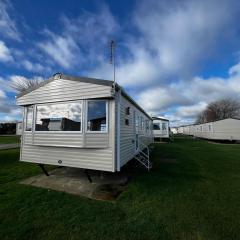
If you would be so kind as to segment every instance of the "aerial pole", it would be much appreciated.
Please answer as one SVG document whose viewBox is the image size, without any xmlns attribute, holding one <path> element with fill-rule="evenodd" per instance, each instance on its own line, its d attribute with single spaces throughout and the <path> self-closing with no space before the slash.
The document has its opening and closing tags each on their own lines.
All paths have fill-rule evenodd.
<svg viewBox="0 0 240 240">
<path fill-rule="evenodd" d="M 116 44 L 114 40 L 111 40 L 110 43 L 110 64 L 114 65 L 113 66 L 113 81 L 115 85 L 116 70 L 115 69 L 115 54 Z"/>
</svg>

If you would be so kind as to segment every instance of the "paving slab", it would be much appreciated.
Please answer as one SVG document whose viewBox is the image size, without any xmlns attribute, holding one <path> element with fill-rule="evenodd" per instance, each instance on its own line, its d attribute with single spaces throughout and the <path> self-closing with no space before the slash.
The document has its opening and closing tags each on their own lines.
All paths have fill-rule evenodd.
<svg viewBox="0 0 240 240">
<path fill-rule="evenodd" d="M 92 184 L 88 179 L 85 173 L 82 169 L 64 167 L 55 169 L 49 172 L 50 177 L 43 174 L 26 179 L 20 182 L 23 184 L 55 190 L 64 192 L 89 198 L 99 200 L 108 200 L 112 201 L 116 199 L 120 194 L 120 193 L 126 189 L 129 178 L 126 174 L 122 173 L 112 173 L 96 171 L 90 170 L 89 174 L 92 180 Z"/>
</svg>

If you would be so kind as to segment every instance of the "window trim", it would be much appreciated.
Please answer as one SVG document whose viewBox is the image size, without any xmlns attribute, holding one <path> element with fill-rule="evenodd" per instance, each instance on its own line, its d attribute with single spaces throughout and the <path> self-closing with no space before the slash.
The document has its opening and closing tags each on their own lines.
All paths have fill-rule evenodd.
<svg viewBox="0 0 240 240">
<path fill-rule="evenodd" d="M 54 133 L 58 134 L 65 133 L 83 133 L 83 115 L 84 111 L 83 106 L 83 100 L 75 100 L 71 101 L 66 101 L 56 102 L 46 103 L 36 104 L 35 106 L 34 117 L 34 132 L 38 134 L 45 133 Z M 81 110 L 82 108 L 81 115 L 81 126 L 79 131 L 56 131 L 52 130 L 46 131 L 37 131 L 35 128 L 36 128 L 37 114 L 37 107 L 40 106 L 48 105 L 61 104 L 66 104 L 69 103 L 81 103 Z"/>
<path fill-rule="evenodd" d="M 24 132 L 33 132 L 34 127 L 33 129 L 34 123 L 34 105 L 29 105 L 25 107 L 25 115 L 24 119 L 25 121 L 24 128 Z M 30 108 L 32 108 L 32 123 L 31 130 L 27 130 L 26 127 L 27 129 L 27 118 L 28 108 L 32 107 Z"/>
<path fill-rule="evenodd" d="M 91 133 L 95 134 L 95 133 L 99 134 L 103 134 L 104 132 L 104 134 L 109 132 L 109 121 L 108 123 L 109 119 L 109 101 L 106 99 L 88 99 L 90 100 L 86 100 L 86 103 L 85 107 L 86 105 L 85 114 L 85 133 L 90 133 L 91 135 Z M 92 131 L 88 130 L 88 103 L 91 102 L 101 102 L 99 101 L 103 101 L 105 102 L 106 116 L 106 131 Z"/>
</svg>

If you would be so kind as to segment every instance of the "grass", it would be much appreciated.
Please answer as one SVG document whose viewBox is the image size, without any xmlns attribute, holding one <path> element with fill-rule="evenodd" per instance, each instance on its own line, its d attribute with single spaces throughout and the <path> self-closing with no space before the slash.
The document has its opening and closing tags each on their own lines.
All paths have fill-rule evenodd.
<svg viewBox="0 0 240 240">
<path fill-rule="evenodd" d="M 1 136 L 0 134 L 0 144 L 4 144 L 15 143 L 19 143 L 20 141 L 20 136 L 14 135 L 7 135 Z"/>
<path fill-rule="evenodd" d="M 186 138 L 178 138 L 171 144 L 156 144 L 152 156 L 154 166 L 150 173 L 143 170 L 136 173 L 125 192 L 121 194 L 116 203 L 91 200 L 58 192 L 28 186 L 20 185 L 19 181 L 30 176 L 41 173 L 37 166 L 18 162 L 18 150 L 10 150 L 0 151 L 0 232 L 1 240 L 10 239 L 96 239 L 174 239 L 239 239 L 240 233 L 240 186 L 240 145 L 230 145 L 212 144 L 205 141 Z"/>
</svg>

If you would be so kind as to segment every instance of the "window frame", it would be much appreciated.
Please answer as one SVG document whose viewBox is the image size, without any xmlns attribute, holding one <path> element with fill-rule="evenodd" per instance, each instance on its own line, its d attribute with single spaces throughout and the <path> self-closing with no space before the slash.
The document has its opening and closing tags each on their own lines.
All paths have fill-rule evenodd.
<svg viewBox="0 0 240 240">
<path fill-rule="evenodd" d="M 109 119 L 109 100 L 105 99 L 88 99 L 90 100 L 86 100 L 85 117 L 85 133 L 89 133 L 92 134 L 90 133 L 96 134 L 94 133 L 100 134 L 104 134 L 109 133 L 109 121 L 108 123 Z M 106 131 L 92 131 L 88 130 L 88 103 L 91 102 L 103 102 L 103 101 L 105 102 L 106 116 Z"/>
<path fill-rule="evenodd" d="M 23 127 L 24 128 L 24 132 L 33 132 L 34 130 L 33 125 L 34 127 L 34 105 L 27 105 L 29 106 L 25 106 L 25 118 L 24 116 L 25 123 Z M 27 129 L 27 121 L 28 123 L 27 118 L 28 108 L 32 107 L 30 108 L 32 108 L 32 119 L 31 130 L 27 130 L 26 127 Z"/>
<path fill-rule="evenodd" d="M 83 100 L 75 100 L 71 101 L 55 102 L 48 103 L 44 103 L 38 104 L 35 105 L 34 116 L 34 132 L 37 133 L 41 134 L 42 133 L 54 133 L 58 134 L 63 133 L 83 133 L 83 119 L 84 107 Z M 46 131 L 37 131 L 36 129 L 37 113 L 37 107 L 40 106 L 48 105 L 61 104 L 66 104 L 68 103 L 81 103 L 81 110 L 82 108 L 81 115 L 81 126 L 79 131 L 56 131 L 52 130 Z"/>
</svg>

